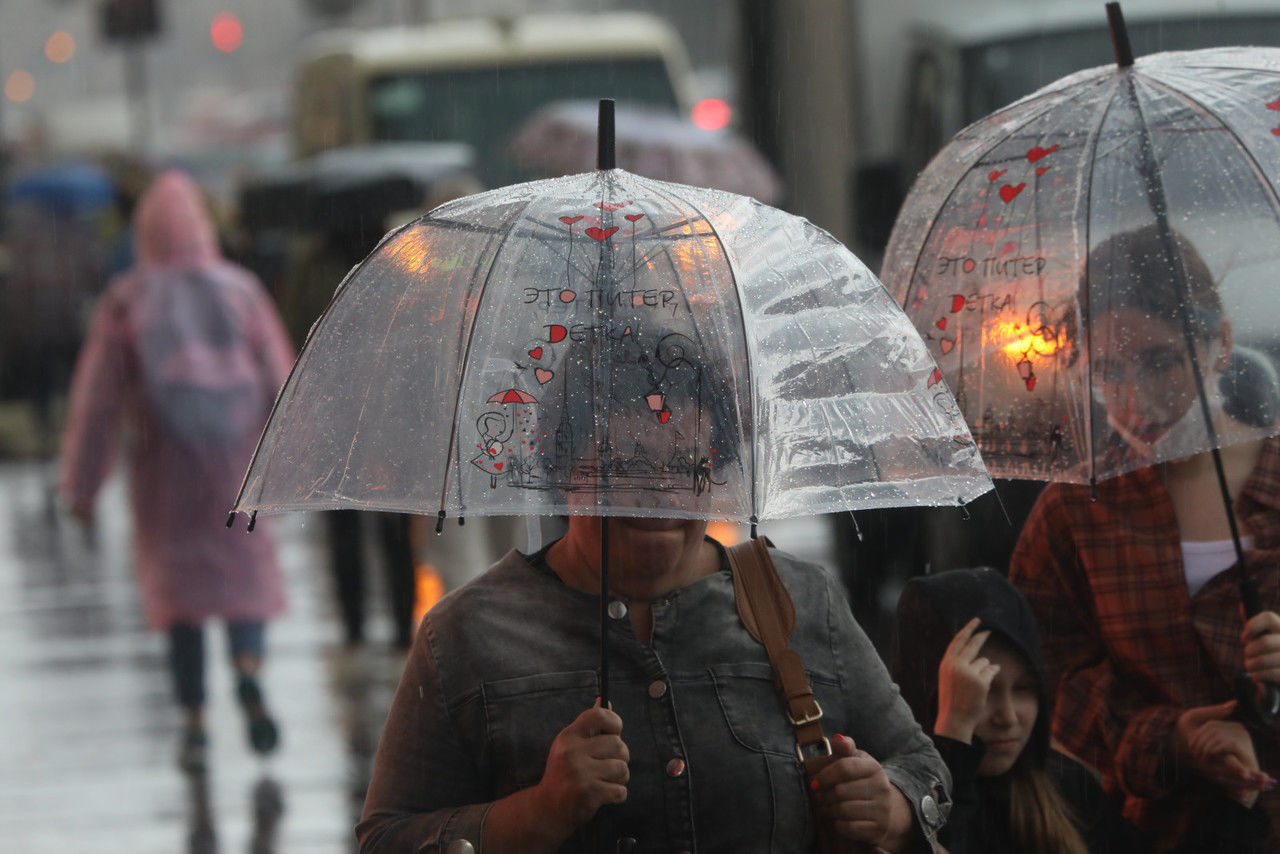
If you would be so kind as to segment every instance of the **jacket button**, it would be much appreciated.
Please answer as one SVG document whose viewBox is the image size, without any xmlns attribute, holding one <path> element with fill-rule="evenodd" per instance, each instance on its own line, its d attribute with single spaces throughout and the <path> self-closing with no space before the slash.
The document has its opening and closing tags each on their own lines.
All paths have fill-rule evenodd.
<svg viewBox="0 0 1280 854">
<path fill-rule="evenodd" d="M 667 691 L 667 686 L 665 682 L 661 680 L 655 680 L 648 685 L 648 695 L 653 699 L 659 699 L 663 697 Z"/>
<path fill-rule="evenodd" d="M 451 843 L 447 850 L 447 854 L 475 854 L 475 848 L 467 839 L 459 839 Z"/>
<path fill-rule="evenodd" d="M 685 763 L 682 759 L 676 758 L 672 758 L 667 764 L 665 769 L 668 776 L 672 778 L 677 778 L 683 775 L 686 767 Z"/>
<path fill-rule="evenodd" d="M 940 811 L 935 798 L 931 795 L 926 795 L 922 798 L 921 805 L 921 814 L 925 821 L 931 826 L 937 826 L 940 821 Z"/>
<path fill-rule="evenodd" d="M 620 620 L 627 616 L 628 610 L 627 605 L 622 601 L 618 599 L 612 599 L 607 606 L 607 611 L 611 619 Z"/>
</svg>

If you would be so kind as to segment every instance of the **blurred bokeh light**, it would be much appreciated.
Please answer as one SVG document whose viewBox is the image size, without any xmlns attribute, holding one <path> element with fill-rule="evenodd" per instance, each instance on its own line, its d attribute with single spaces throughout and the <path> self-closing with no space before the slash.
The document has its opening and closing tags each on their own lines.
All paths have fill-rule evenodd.
<svg viewBox="0 0 1280 854">
<path fill-rule="evenodd" d="M 5 85 L 5 95 L 9 100 L 19 103 L 29 100 L 34 95 L 35 82 L 33 76 L 24 69 L 17 69 L 9 75 Z"/>
<path fill-rule="evenodd" d="M 708 98 L 700 101 L 693 107 L 691 117 L 693 122 L 699 127 L 706 130 L 721 130 L 730 123 L 732 111 L 728 103 L 720 98 Z"/>
<path fill-rule="evenodd" d="M 44 47 L 45 56 L 53 63 L 64 63 L 70 60 L 75 55 L 76 45 L 74 37 L 68 32 L 64 30 L 57 30 L 49 36 Z"/>
<path fill-rule="evenodd" d="M 243 29 L 240 19 L 235 14 L 228 12 L 223 12 L 215 16 L 211 25 L 210 32 L 213 44 L 220 51 L 227 53 L 235 52 L 241 45 L 243 40 Z"/>
</svg>

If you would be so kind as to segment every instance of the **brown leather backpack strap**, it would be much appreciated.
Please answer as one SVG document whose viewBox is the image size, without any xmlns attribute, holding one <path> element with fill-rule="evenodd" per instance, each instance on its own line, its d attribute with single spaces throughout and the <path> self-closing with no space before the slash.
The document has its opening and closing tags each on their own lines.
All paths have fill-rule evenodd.
<svg viewBox="0 0 1280 854">
<path fill-rule="evenodd" d="M 788 644 L 796 622 L 794 603 L 779 576 L 763 539 L 754 539 L 726 549 L 732 569 L 737 606 L 741 620 L 751 635 L 764 645 L 774 672 L 775 682 L 790 722 L 795 730 L 797 755 L 811 776 L 827 763 L 831 754 L 830 742 L 823 734 L 821 723 L 823 712 L 811 688 L 800 657 Z"/>
</svg>

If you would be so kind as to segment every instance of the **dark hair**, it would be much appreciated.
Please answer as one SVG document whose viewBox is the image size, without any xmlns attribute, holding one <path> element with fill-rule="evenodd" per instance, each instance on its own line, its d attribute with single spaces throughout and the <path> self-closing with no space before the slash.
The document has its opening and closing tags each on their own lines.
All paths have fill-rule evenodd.
<svg viewBox="0 0 1280 854">
<path fill-rule="evenodd" d="M 596 411 L 589 394 L 573 393 L 568 389 L 585 386 L 604 360 L 610 361 L 609 386 L 609 406 L 654 414 L 655 433 L 659 430 L 657 415 L 645 399 L 652 393 L 664 395 L 664 406 L 671 409 L 687 406 L 697 407 L 706 434 L 699 439 L 712 470 L 735 461 L 741 438 L 732 388 L 724 379 L 728 369 L 712 362 L 689 336 L 660 330 L 636 330 L 607 346 L 608 355 L 602 357 L 584 342 L 572 346 L 562 365 L 565 393 L 546 397 L 543 415 L 547 420 L 568 426 L 565 432 L 574 455 L 585 451 L 596 438 Z M 644 437 L 609 437 L 615 443 Z"/>
<path fill-rule="evenodd" d="M 1223 409 L 1227 415 L 1240 422 L 1255 428 L 1267 428 L 1275 424 L 1280 415 L 1280 379 L 1274 366 L 1265 354 L 1253 349 L 1236 345 L 1232 349 L 1229 363 L 1218 382 L 1223 398 Z"/>
<path fill-rule="evenodd" d="M 1089 310 L 1095 318 L 1113 310 L 1127 308 L 1140 310 L 1152 317 L 1178 320 L 1184 305 L 1190 309 L 1193 322 L 1203 337 L 1212 336 L 1223 317 L 1223 305 L 1208 265 L 1189 239 L 1175 229 L 1163 230 L 1153 223 L 1139 228 L 1114 234 L 1089 252 L 1087 270 L 1080 283 L 1081 297 L 1088 296 Z"/>
<path fill-rule="evenodd" d="M 1222 302 L 1208 264 L 1187 237 L 1175 229 L 1163 230 L 1153 223 L 1138 228 L 1113 234 L 1089 251 L 1086 268 L 1078 279 L 1076 304 L 1087 317 L 1098 318 L 1118 309 L 1135 309 L 1147 315 L 1180 324 L 1184 306 L 1189 307 L 1194 328 L 1205 340 L 1213 335 L 1224 317 Z M 1074 307 L 1067 312 L 1064 323 L 1069 341 L 1077 342 L 1067 362 L 1068 368 L 1076 362 L 1083 347 L 1077 311 Z M 1170 283 L 1182 283 L 1179 288 Z"/>
</svg>

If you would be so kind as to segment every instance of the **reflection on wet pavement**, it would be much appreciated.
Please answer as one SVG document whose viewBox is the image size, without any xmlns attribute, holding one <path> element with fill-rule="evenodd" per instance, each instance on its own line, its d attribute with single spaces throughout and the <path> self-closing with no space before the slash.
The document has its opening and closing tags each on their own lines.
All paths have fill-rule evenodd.
<svg viewBox="0 0 1280 854">
<path fill-rule="evenodd" d="M 100 500 L 93 542 L 66 516 L 50 511 L 46 467 L 29 463 L 0 464 L 0 692 L 0 836 L 5 850 L 31 852 L 91 850 L 95 852 L 348 852 L 354 850 L 353 826 L 403 656 L 380 639 L 390 636 L 390 625 L 370 625 L 370 642 L 361 650 L 340 649 L 341 630 L 332 609 L 319 519 L 303 516 L 283 517 L 278 526 L 291 603 L 287 615 L 269 625 L 263 688 L 282 729 L 282 747 L 266 761 L 250 751 L 234 692 L 234 678 L 222 652 L 222 627 L 212 629 L 208 652 L 208 771 L 195 776 L 182 773 L 176 763 L 181 717 L 171 697 L 164 637 L 146 629 L 133 583 L 123 483 L 113 480 Z M 241 525 L 227 536 L 246 536 Z"/>
</svg>

